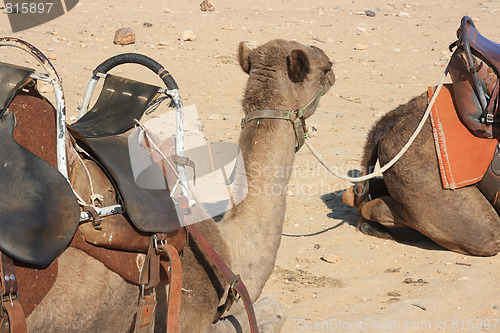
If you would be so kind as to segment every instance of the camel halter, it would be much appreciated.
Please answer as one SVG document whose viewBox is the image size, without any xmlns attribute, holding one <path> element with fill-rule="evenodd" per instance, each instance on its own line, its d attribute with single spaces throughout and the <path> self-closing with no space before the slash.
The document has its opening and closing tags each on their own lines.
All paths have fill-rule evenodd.
<svg viewBox="0 0 500 333">
<path fill-rule="evenodd" d="M 314 98 L 301 109 L 295 109 L 291 111 L 273 110 L 258 110 L 248 113 L 241 121 L 241 128 L 243 129 L 246 124 L 251 121 L 257 119 L 281 119 L 291 121 L 295 134 L 295 153 L 304 145 L 305 141 L 308 136 L 308 132 L 305 123 L 304 115 L 312 110 L 311 116 L 316 110 L 323 91 L 323 82 Z"/>
</svg>

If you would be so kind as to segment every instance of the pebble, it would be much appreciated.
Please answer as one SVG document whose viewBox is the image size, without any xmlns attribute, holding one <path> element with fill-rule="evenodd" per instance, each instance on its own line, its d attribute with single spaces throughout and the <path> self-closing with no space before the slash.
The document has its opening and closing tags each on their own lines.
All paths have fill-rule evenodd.
<svg viewBox="0 0 500 333">
<path fill-rule="evenodd" d="M 57 60 L 57 58 L 55 54 L 49 54 L 48 57 L 49 60 Z"/>
<path fill-rule="evenodd" d="M 314 249 L 320 249 L 321 248 L 320 244 L 315 244 L 314 247 Z"/>
<path fill-rule="evenodd" d="M 287 196 L 294 196 L 294 192 L 290 191 L 289 189 L 287 192 Z"/>
<path fill-rule="evenodd" d="M 192 41 L 196 40 L 196 36 L 194 32 L 191 30 L 186 30 L 182 32 L 180 38 L 181 41 Z"/>
<path fill-rule="evenodd" d="M 212 1 L 208 0 L 204 0 L 201 4 L 200 2 L 200 10 L 203 11 L 214 11 L 216 10 L 214 5 Z"/>
<path fill-rule="evenodd" d="M 235 28 L 231 25 L 226 25 L 221 27 L 223 28 L 221 29 L 226 30 L 235 30 Z"/>
<path fill-rule="evenodd" d="M 365 50 L 369 47 L 368 46 L 367 44 L 360 44 L 356 45 L 354 49 L 357 50 Z"/>
<path fill-rule="evenodd" d="M 126 27 L 118 29 L 115 33 L 114 44 L 121 45 L 126 45 L 135 43 L 135 35 L 134 31 L 130 28 Z"/>
<path fill-rule="evenodd" d="M 324 254 L 320 259 L 328 263 L 335 264 L 333 263 L 338 263 L 340 261 L 340 257 L 336 255 L 328 254 Z"/>
<path fill-rule="evenodd" d="M 144 22 L 143 25 L 145 27 L 152 27 L 152 23 L 146 22 Z"/>
<path fill-rule="evenodd" d="M 371 17 L 375 17 L 376 15 L 377 14 L 373 11 L 371 10 L 366 9 L 368 10 L 365 10 L 365 12 L 366 16 Z"/>
<path fill-rule="evenodd" d="M 410 16 L 408 12 L 401 12 L 397 15 L 400 17 L 408 17 Z"/>
<path fill-rule="evenodd" d="M 163 13 L 173 13 L 174 11 L 172 9 L 168 8 L 164 8 L 163 11 Z"/>
</svg>

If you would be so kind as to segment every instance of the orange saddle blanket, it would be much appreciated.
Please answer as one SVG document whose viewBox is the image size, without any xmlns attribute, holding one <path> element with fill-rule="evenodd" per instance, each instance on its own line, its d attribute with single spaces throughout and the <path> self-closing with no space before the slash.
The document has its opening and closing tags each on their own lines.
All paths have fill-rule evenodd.
<svg viewBox="0 0 500 333">
<path fill-rule="evenodd" d="M 431 121 L 441 177 L 444 188 L 455 189 L 474 184 L 480 181 L 485 173 L 494 155 L 495 148 L 498 144 L 498 138 L 492 139 L 485 139 L 474 136 L 462 122 L 455 108 L 453 96 L 453 89 L 451 84 L 445 84 L 442 88 L 431 111 Z M 431 99 L 435 88 L 429 87 L 428 92 L 429 100 Z"/>
</svg>

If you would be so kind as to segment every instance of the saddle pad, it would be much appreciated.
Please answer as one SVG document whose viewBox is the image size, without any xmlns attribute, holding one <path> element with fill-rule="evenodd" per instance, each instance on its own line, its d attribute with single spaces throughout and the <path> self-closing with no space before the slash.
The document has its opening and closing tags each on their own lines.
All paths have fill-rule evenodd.
<svg viewBox="0 0 500 333">
<path fill-rule="evenodd" d="M 477 137 L 469 131 L 459 118 L 454 102 L 454 98 L 453 89 L 451 84 L 445 84 L 441 90 L 431 111 L 431 121 L 441 177 L 444 188 L 455 189 L 474 184 L 481 180 L 487 169 L 492 159 L 496 147 L 498 143 L 498 139 L 486 139 Z M 431 99 L 435 88 L 429 86 L 428 91 L 428 98 Z"/>
<path fill-rule="evenodd" d="M 135 125 L 134 119 L 140 120 L 153 97 L 158 93 L 159 87 L 109 74 L 107 74 L 101 93 L 92 109 L 84 115 L 76 122 L 72 124 L 73 128 L 86 137 L 100 137 L 124 133 Z"/>
<path fill-rule="evenodd" d="M 80 209 L 68 181 L 53 167 L 13 140 L 13 133 L 15 122 L 15 117 L 13 111 L 7 110 L 0 119 L 0 193 L 0 211 L 2 215 L 0 222 L 0 249 L 13 258 L 29 264 L 40 265 L 47 265 L 58 255 L 62 252 L 70 241 L 79 223 Z"/>
<path fill-rule="evenodd" d="M 8 106 L 11 102 L 15 95 L 19 87 L 35 70 L 27 68 L 0 62 L 0 117 L 2 116 Z"/>
<path fill-rule="evenodd" d="M 18 291 L 19 301 L 22 307 L 25 317 L 28 317 L 35 308 L 42 300 L 56 281 L 58 273 L 58 262 L 56 258 L 49 266 L 33 266 L 24 264 L 18 261 L 14 261 L 15 265 L 15 272 L 18 283 Z"/>
<path fill-rule="evenodd" d="M 146 171 L 150 176 L 145 178 L 153 179 L 159 181 L 163 181 L 165 185 L 154 188 L 150 188 L 139 186 L 132 167 L 129 147 L 128 132 L 120 135 L 97 138 L 84 138 L 70 126 L 67 126 L 71 133 L 86 146 L 84 149 L 90 149 L 91 153 L 95 154 L 106 170 L 111 175 L 117 186 L 125 208 L 125 212 L 138 230 L 145 232 L 159 232 L 166 233 L 179 229 L 180 225 L 176 208 L 170 196 L 170 192 L 166 186 L 163 174 L 158 165 L 150 161 L 150 166 Z"/>
</svg>

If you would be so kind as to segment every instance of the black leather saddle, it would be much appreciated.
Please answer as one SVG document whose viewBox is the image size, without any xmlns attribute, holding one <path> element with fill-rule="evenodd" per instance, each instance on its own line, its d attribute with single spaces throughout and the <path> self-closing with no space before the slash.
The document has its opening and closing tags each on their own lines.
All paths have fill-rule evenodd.
<svg viewBox="0 0 500 333">
<path fill-rule="evenodd" d="M 178 229 L 180 225 L 176 208 L 172 200 L 161 169 L 147 154 L 140 154 L 141 149 L 137 140 L 130 138 L 131 133 L 136 134 L 132 129 L 135 124 L 135 119 L 140 120 L 148 106 L 159 92 L 159 87 L 109 74 L 107 74 L 102 90 L 94 106 L 74 124 L 68 126 L 69 131 L 79 142 L 82 147 L 97 158 L 114 181 L 130 221 L 140 230 L 146 232 L 170 232 Z M 134 159 L 143 159 L 142 163 L 149 166 L 146 171 L 148 178 L 161 183 L 155 188 L 141 186 L 133 167 Z"/>
<path fill-rule="evenodd" d="M 0 250 L 14 258 L 29 264 L 40 265 L 47 265 L 64 250 L 73 237 L 79 222 L 80 210 L 76 199 L 68 182 L 58 170 L 15 141 L 13 135 L 16 124 L 15 113 L 8 108 L 21 86 L 34 70 L 7 64 L 0 63 L 0 189 L 0 210 L 1 214 L 0 225 Z M 21 111 L 35 114 L 34 110 L 27 109 Z M 44 100 L 39 100 L 43 103 L 48 103 Z M 31 123 L 26 127 L 32 127 Z"/>
</svg>

